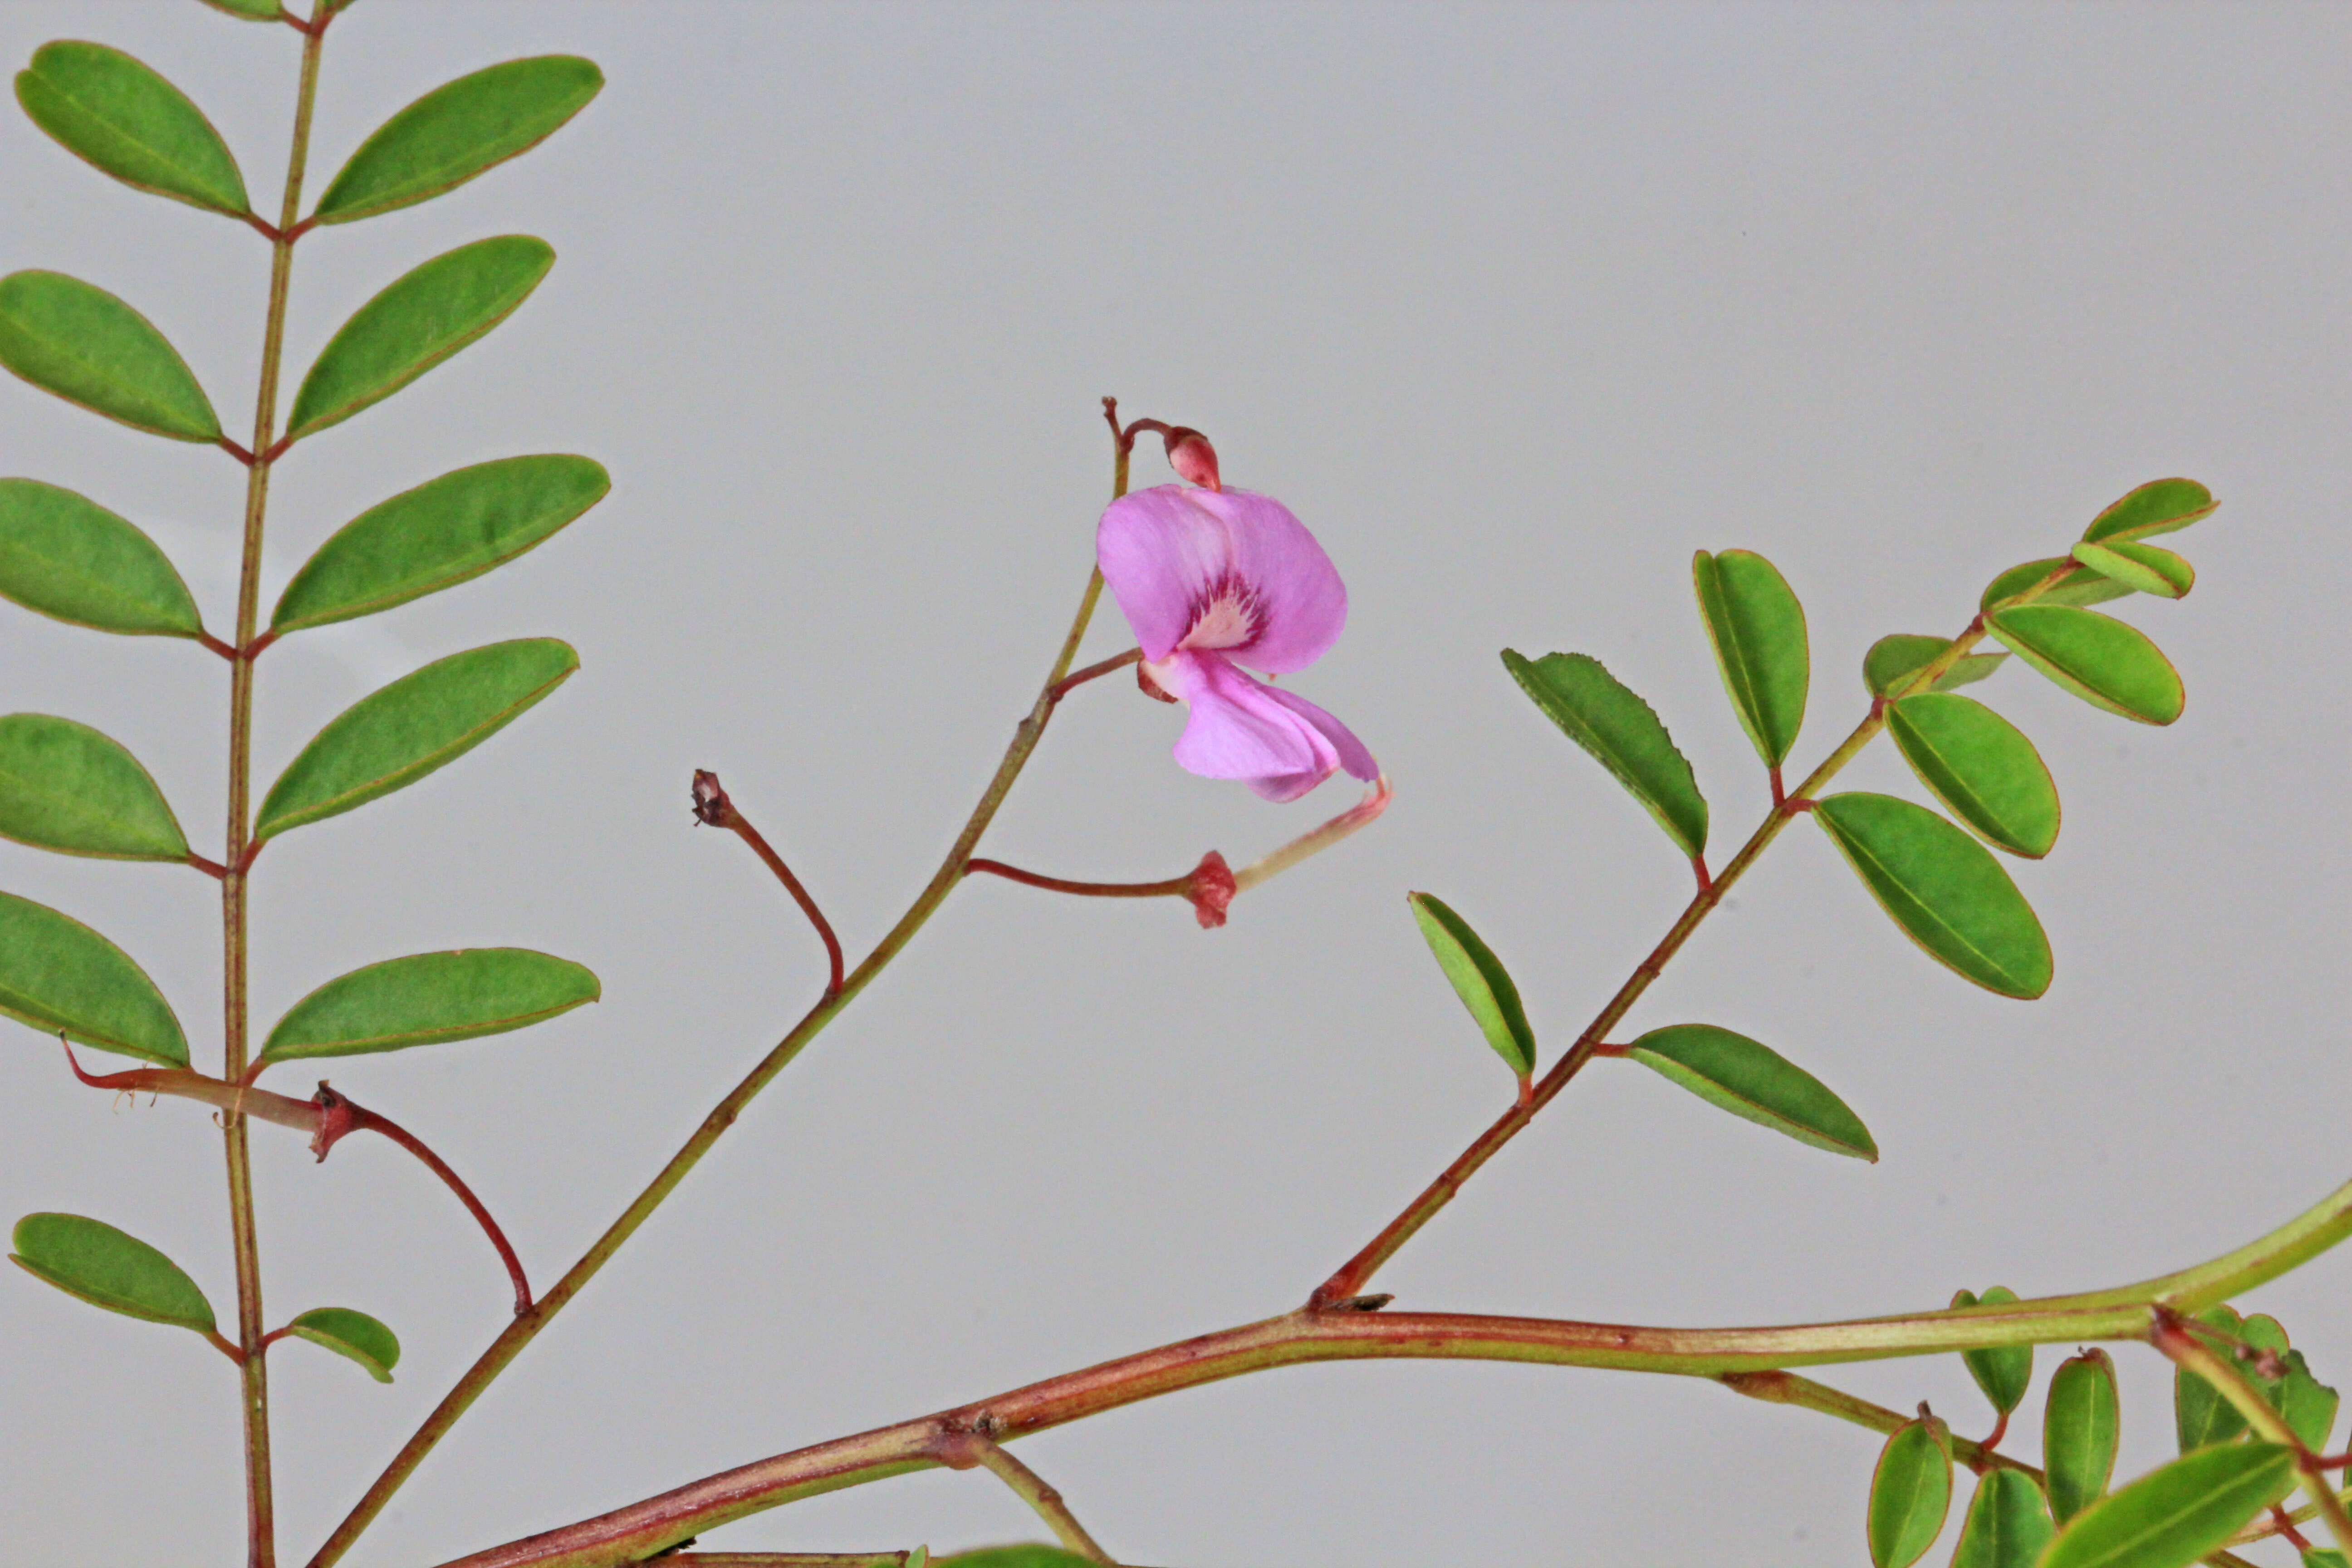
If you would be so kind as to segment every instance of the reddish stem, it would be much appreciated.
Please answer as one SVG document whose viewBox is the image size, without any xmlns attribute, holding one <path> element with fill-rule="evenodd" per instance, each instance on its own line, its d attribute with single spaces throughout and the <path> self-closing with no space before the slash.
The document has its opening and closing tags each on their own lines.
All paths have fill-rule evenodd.
<svg viewBox="0 0 2352 1568">
<path fill-rule="evenodd" d="M 1113 883 L 1080 881 L 1054 878 L 1021 869 L 992 859 L 976 858 L 965 862 L 964 873 L 987 872 L 1028 886 L 1080 896 L 1120 898 L 1189 896 L 1193 888 L 1194 873 L 1160 881 L 1143 883 Z"/>
<path fill-rule="evenodd" d="M 715 773 L 698 769 L 693 781 L 694 811 L 698 822 L 733 831 L 757 854 L 787 889 L 821 938 L 828 955 L 829 975 L 824 996 L 829 999 L 840 994 L 845 982 L 845 958 L 843 949 L 828 921 L 799 879 L 755 827 L 735 808 Z"/>
<path fill-rule="evenodd" d="M 225 879 L 228 869 L 223 865 L 192 851 L 186 856 L 186 863 L 216 879 Z"/>
<path fill-rule="evenodd" d="M 245 466 L 253 467 L 255 459 L 251 450 L 225 435 L 216 437 L 216 444 Z"/>
<path fill-rule="evenodd" d="M 1769 777 L 1772 802 L 1775 807 L 1781 805 L 1785 799 L 1785 791 L 1781 768 L 1777 763 L 1769 769 Z"/>
<path fill-rule="evenodd" d="M 264 465 L 274 464 L 292 444 L 295 438 L 293 435 L 289 434 L 280 437 L 268 447 L 261 455 L 259 460 Z"/>
<path fill-rule="evenodd" d="M 1048 700 L 1057 702 L 1072 689 L 1131 664 L 1140 662 L 1143 651 L 1139 647 L 1076 671 L 1047 689 Z"/>
<path fill-rule="evenodd" d="M 248 843 L 232 868 L 236 876 L 243 877 L 248 870 L 268 841 L 267 839 L 255 839 Z"/>
<path fill-rule="evenodd" d="M 2297 1530 L 2290 1514 L 2282 1502 L 2271 1505 L 2270 1510 L 2274 1532 L 2285 1540 L 2300 1552 L 2309 1552 L 2312 1543 Z"/>
<path fill-rule="evenodd" d="M 1979 1443 L 1979 1447 L 1988 1453 L 1996 1448 L 2004 1436 L 2010 1421 L 2010 1411 L 2000 1411 L 1992 1431 Z"/>
<path fill-rule="evenodd" d="M 242 651 L 241 657 L 248 662 L 254 659 L 265 649 L 278 639 L 280 634 L 276 629 L 266 629 L 247 643 Z"/>
<path fill-rule="evenodd" d="M 281 231 L 275 226 L 270 224 L 254 212 L 247 210 L 236 216 L 252 226 L 266 238 L 275 244 L 281 238 Z"/>
<path fill-rule="evenodd" d="M 1703 854 L 1691 857 L 1691 863 L 1695 873 L 1698 893 L 1705 894 L 1712 885 L 1711 877 Z"/>
<path fill-rule="evenodd" d="M 392 1121 L 358 1105 L 321 1080 L 313 1102 L 320 1111 L 320 1125 L 311 1148 L 321 1162 L 335 1142 L 350 1131 L 368 1130 L 387 1137 L 424 1163 L 453 1191 L 482 1227 L 509 1272 L 515 1292 L 515 1314 L 519 1317 L 530 1311 L 533 1300 L 521 1264 L 495 1219 L 463 1180 L 427 1146 Z"/>
<path fill-rule="evenodd" d="M 203 1331 L 205 1339 L 217 1349 L 234 1363 L 242 1366 L 246 1359 L 244 1352 L 233 1342 L 218 1332 L 217 1329 L 209 1329 Z"/>
<path fill-rule="evenodd" d="M 204 647 L 233 663 L 238 656 L 233 646 L 200 629 L 195 639 Z"/>
</svg>

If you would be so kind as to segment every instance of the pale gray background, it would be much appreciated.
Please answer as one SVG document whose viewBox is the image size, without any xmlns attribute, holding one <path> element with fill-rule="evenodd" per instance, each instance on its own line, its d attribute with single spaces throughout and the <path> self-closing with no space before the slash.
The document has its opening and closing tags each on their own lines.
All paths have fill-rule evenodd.
<svg viewBox="0 0 2352 1568">
<path fill-rule="evenodd" d="M 1452 899 L 1514 966 L 1554 1055 L 1681 907 L 1688 874 L 1637 807 L 1525 705 L 1496 649 L 1593 651 L 1659 706 L 1715 801 L 1718 861 L 1757 819 L 1762 780 L 1719 689 L 1686 588 L 1694 547 L 1763 550 L 1806 599 L 1816 668 L 1806 765 L 1861 713 L 1860 654 L 1883 631 L 1958 629 L 1993 571 L 2056 550 L 2130 484 L 2186 472 L 2225 499 L 2184 546 L 2204 574 L 2188 604 L 2125 606 L 2179 662 L 2191 698 L 2169 731 L 2099 714 L 2016 670 L 1986 691 L 2040 742 L 2072 809 L 2056 855 L 2016 872 L 2054 937 L 2059 980 L 2038 1005 L 1979 994 L 1915 952 L 1809 826 L 1790 832 L 1634 1019 L 1712 1019 L 1771 1040 L 1846 1095 L 1885 1151 L 1874 1169 L 1773 1138 L 1628 1067 L 1593 1071 L 1379 1280 L 1409 1305 L 1705 1325 L 1940 1306 L 1955 1287 L 2090 1288 L 2202 1259 L 2282 1220 L 2345 1178 L 2344 605 L 2352 27 L 2342 6 L 810 6 L 365 1 L 330 35 L 311 189 L 389 112 L 452 75 L 526 52 L 590 54 L 611 86 L 549 146 L 438 202 L 307 239 L 295 270 L 289 382 L 356 303 L 413 262 L 487 233 L 543 234 L 562 260 L 512 322 L 393 401 L 296 450 L 275 485 L 268 591 L 362 506 L 457 465 L 530 450 L 585 451 L 613 469 L 612 499 L 534 555 L 467 587 L 274 650 L 261 667 L 257 781 L 360 693 L 448 650 L 513 635 L 570 637 L 584 671 L 509 732 L 425 784 L 275 846 L 258 868 L 257 1021 L 338 972 L 433 946 L 528 943 L 593 964 L 605 1003 L 524 1035 L 332 1066 L 335 1081 L 431 1138 L 503 1215 L 539 1281 L 551 1280 L 815 992 L 817 948 L 751 856 L 687 818 L 688 771 L 717 767 L 862 951 L 929 874 L 1034 691 L 1082 583 L 1108 470 L 1097 396 L 1212 432 L 1231 481 L 1279 495 L 1318 531 L 1353 592 L 1349 633 L 1297 687 L 1353 724 L 1398 784 L 1379 829 L 1244 900 L 1213 935 L 1176 904 L 1087 904 L 993 884 L 966 889 L 442 1447 L 352 1563 L 429 1563 L 750 1459 L 1292 1306 L 1503 1106 L 1508 1084 L 1430 963 L 1401 900 L 1414 887 Z M 1022 1446 L 1115 1552 L 1163 1565 L 1857 1562 L 1873 1436 L 1697 1384 L 1527 1367 L 1390 1363 L 1287 1371 L 1139 1405 Z M 407 1349 L 392 1389 L 299 1343 L 274 1356 L 282 1551 L 298 1563 L 505 1316 L 505 1285 L 466 1216 L 405 1155 L 355 1141 L 323 1167 L 268 1128 L 257 1161 L 270 1315 L 349 1303 L 394 1324 Z M 241 1529 L 230 1373 L 189 1337 L 93 1312 L 14 1273 L 0 1281 L 1 1509 L 10 1561 L 230 1563 Z M 0 119 L 0 266 L 68 269 L 149 311 L 247 430 L 267 271 L 249 230 L 100 179 L 10 112 Z M 1281 809 L 1170 763 L 1178 716 L 1112 681 L 1070 702 L 989 846 L 1059 873 L 1147 879 L 1259 853 L 1353 798 L 1345 784 Z M 0 1212 L 88 1211 L 158 1243 L 230 1302 L 218 1138 L 191 1106 L 113 1110 L 22 1029 L 0 1051 Z M 187 644 L 110 637 L 0 614 L 0 702 L 93 721 L 149 762 L 201 845 L 219 842 L 224 668 Z M 0 468 L 81 489 L 152 530 L 225 627 L 242 473 L 215 452 L 144 438 L 2 381 Z M 131 48 L 211 111 L 274 212 L 299 39 L 184 4 L 0 5 L 0 60 L 67 35 Z M 215 888 L 194 874 L 0 849 L 0 884 L 89 920 L 141 958 L 215 1060 Z M 1038 1533 L 989 1479 L 935 1473 L 809 1502 L 711 1537 L 737 1548 L 955 1547 Z M 2337 1384 L 2352 1384 L 2344 1258 L 2260 1292 Z M 1954 1357 L 1832 1373 L 1841 1385 L 1982 1432 L 1985 1406 Z M 2165 1375 L 2125 1345 L 2130 1467 L 2170 1448 Z M 1882 745 L 1849 782 L 1916 793 Z"/>
</svg>

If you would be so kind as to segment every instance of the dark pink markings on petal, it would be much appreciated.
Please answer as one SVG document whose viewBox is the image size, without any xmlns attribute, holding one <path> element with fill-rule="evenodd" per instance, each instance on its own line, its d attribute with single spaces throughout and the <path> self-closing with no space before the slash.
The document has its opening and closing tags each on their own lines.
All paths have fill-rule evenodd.
<svg viewBox="0 0 2352 1568">
<path fill-rule="evenodd" d="M 1346 623 L 1346 588 L 1328 557 L 1306 528 L 1278 500 L 1243 490 L 1213 491 L 1170 484 L 1135 492 L 1112 503 L 1097 525 L 1098 563 L 1149 660 L 1162 660 L 1180 646 L 1219 648 L 1252 668 L 1277 674 L 1304 669 L 1330 647 Z"/>
<path fill-rule="evenodd" d="M 1234 573 L 1228 531 L 1223 520 L 1189 502 L 1188 496 L 1205 493 L 1172 484 L 1135 491 L 1113 502 L 1103 513 L 1097 527 L 1097 557 L 1105 579 L 1136 634 L 1148 661 L 1166 658 L 1190 629 L 1198 608 L 1215 585 Z"/>
<path fill-rule="evenodd" d="M 1221 518 L 1226 526 L 1233 573 L 1252 590 L 1263 617 L 1255 640 L 1232 649 L 1232 657 L 1254 668 L 1277 674 L 1305 669 L 1331 647 L 1345 625 L 1348 595 L 1339 574 L 1310 531 L 1279 501 L 1254 492 L 1231 489 L 1221 491 L 1192 489 L 1179 492 L 1194 507 Z"/>
</svg>

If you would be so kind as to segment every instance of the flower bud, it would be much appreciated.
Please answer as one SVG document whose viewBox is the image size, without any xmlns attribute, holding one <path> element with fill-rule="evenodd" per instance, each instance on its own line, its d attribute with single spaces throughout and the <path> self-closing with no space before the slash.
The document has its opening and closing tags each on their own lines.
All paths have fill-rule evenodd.
<svg viewBox="0 0 2352 1568">
<path fill-rule="evenodd" d="M 1212 490 L 1222 490 L 1218 461 L 1211 444 L 1198 430 L 1179 426 L 1167 431 L 1164 436 L 1165 451 L 1171 467 L 1184 479 Z"/>
</svg>

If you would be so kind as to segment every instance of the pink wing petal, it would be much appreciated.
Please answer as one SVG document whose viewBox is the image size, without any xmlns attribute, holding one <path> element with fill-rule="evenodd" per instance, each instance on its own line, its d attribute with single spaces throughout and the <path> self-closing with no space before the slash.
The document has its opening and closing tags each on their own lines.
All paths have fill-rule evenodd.
<svg viewBox="0 0 2352 1568">
<path fill-rule="evenodd" d="M 1339 574 L 1313 535 L 1280 501 L 1260 494 L 1229 488 L 1220 491 L 1194 489 L 1183 493 L 1193 507 L 1220 518 L 1227 525 L 1229 557 L 1235 574 L 1253 588 L 1265 615 L 1260 634 L 1253 642 L 1229 649 L 1229 656 L 1252 668 L 1272 673 L 1289 673 L 1307 668 L 1339 637 L 1346 621 L 1347 594 Z"/>
<path fill-rule="evenodd" d="M 1114 501 L 1103 513 L 1097 527 L 1097 556 L 1103 575 L 1137 636 L 1148 660 L 1164 659 L 1188 630 L 1197 605 L 1209 589 L 1234 570 L 1228 528 L 1223 519 L 1192 503 L 1192 497 L 1202 494 L 1179 483 L 1133 492 Z"/>
<path fill-rule="evenodd" d="M 1377 762 L 1363 744 L 1340 721 L 1318 706 L 1277 687 L 1263 687 L 1264 694 L 1288 708 L 1315 727 L 1334 748 L 1344 770 L 1359 780 L 1370 781 L 1381 775 Z"/>
<path fill-rule="evenodd" d="M 1202 776 L 1243 780 L 1265 799 L 1282 803 L 1305 795 L 1345 763 L 1352 773 L 1360 763 L 1376 773 L 1368 752 L 1338 721 L 1318 708 L 1258 682 L 1215 654 L 1179 652 L 1154 674 L 1162 686 L 1190 704 L 1188 723 L 1172 752 L 1180 766 Z"/>
</svg>

